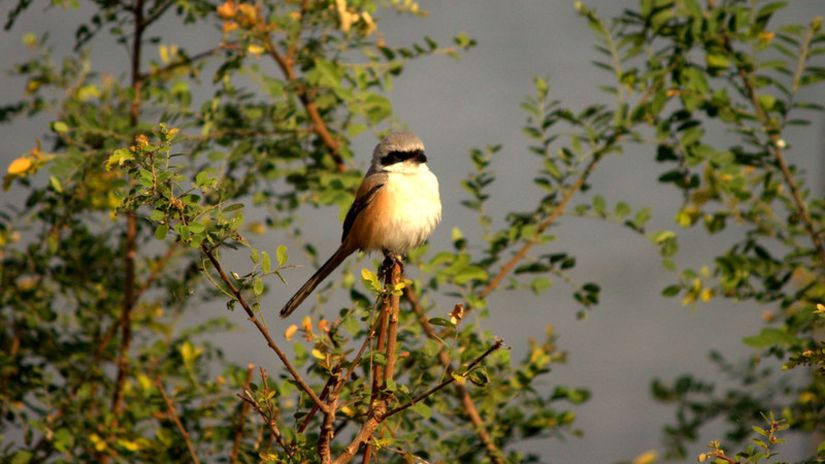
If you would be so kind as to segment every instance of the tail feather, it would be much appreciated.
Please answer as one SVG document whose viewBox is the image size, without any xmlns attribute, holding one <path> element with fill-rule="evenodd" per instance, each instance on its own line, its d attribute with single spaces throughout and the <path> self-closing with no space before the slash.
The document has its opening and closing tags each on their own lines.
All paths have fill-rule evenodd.
<svg viewBox="0 0 825 464">
<path fill-rule="evenodd" d="M 336 251 L 304 284 L 290 299 L 280 311 L 280 316 L 284 318 L 288 317 L 313 291 L 318 285 L 354 251 L 343 244 Z"/>
</svg>

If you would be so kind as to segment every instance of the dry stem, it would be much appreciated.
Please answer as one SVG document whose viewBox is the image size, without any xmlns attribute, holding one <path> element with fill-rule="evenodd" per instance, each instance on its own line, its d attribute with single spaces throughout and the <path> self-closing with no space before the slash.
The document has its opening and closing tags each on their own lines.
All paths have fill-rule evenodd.
<svg viewBox="0 0 825 464">
<path fill-rule="evenodd" d="M 156 386 L 160 392 L 167 407 L 167 413 L 174 423 L 184 440 L 192 460 L 195 464 L 199 464 L 200 462 L 197 456 L 194 445 L 189 434 L 186 430 L 181 422 L 173 404 L 169 397 L 167 395 L 163 387 L 161 379 L 158 377 L 155 381 Z"/>
</svg>

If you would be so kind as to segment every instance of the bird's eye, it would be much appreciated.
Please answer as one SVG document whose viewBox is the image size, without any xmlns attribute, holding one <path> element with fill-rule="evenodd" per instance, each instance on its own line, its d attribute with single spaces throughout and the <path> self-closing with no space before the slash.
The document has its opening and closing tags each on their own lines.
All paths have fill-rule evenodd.
<svg viewBox="0 0 825 464">
<path fill-rule="evenodd" d="M 427 158 L 424 154 L 423 150 L 413 150 L 411 151 L 392 151 L 383 156 L 380 161 L 383 166 L 388 166 L 409 160 L 413 160 L 419 163 L 426 162 Z"/>
</svg>

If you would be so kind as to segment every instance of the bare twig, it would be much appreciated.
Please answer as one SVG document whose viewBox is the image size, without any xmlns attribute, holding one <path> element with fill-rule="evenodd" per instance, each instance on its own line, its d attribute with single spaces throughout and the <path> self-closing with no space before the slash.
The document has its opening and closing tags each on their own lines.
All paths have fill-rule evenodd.
<svg viewBox="0 0 825 464">
<path fill-rule="evenodd" d="M 393 291 L 395 287 L 401 280 L 401 265 L 399 261 L 394 260 L 386 278 L 385 286 L 390 292 L 387 297 L 388 303 L 387 307 L 389 311 L 388 318 L 388 336 L 386 354 L 386 367 L 384 373 L 384 386 L 393 381 L 397 356 L 396 352 L 399 318 L 399 312 L 400 296 Z"/>
<path fill-rule="evenodd" d="M 233 445 L 230 455 L 230 463 L 233 464 L 237 463 L 241 440 L 243 436 L 244 425 L 248 411 L 250 406 L 248 402 L 242 400 L 239 412 L 238 419 L 236 423 Z M 247 371 L 244 383 L 244 391 L 248 390 L 252 378 L 252 374 L 255 366 L 250 363 L 247 367 Z"/>
<path fill-rule="evenodd" d="M 199 464 L 200 462 L 197 456 L 195 448 L 191 438 L 180 420 L 176 410 L 172 402 L 165 392 L 161 379 L 159 377 L 154 381 L 167 407 L 167 414 L 173 422 L 182 436 L 189 452 L 192 460 L 195 464 Z"/>
<path fill-rule="evenodd" d="M 325 412 L 324 419 L 319 438 L 318 450 L 323 464 L 329 464 L 332 462 L 331 449 L 331 445 L 334 433 L 334 426 L 335 414 L 337 410 L 337 398 L 332 398 L 329 404 L 329 410 Z"/>
<path fill-rule="evenodd" d="M 221 264 L 210 249 L 205 244 L 200 247 L 202 251 L 210 261 L 229 291 L 243 308 L 249 319 L 255 326 L 264 338 L 269 346 L 275 353 L 300 389 L 304 391 L 321 411 L 327 412 L 328 408 L 327 404 L 322 401 L 311 387 L 306 382 L 292 364 L 284 351 L 275 342 L 266 326 L 259 320 L 239 289 L 232 282 L 224 270 Z"/>
<path fill-rule="evenodd" d="M 297 429 L 297 433 L 300 434 L 304 432 L 308 426 L 314 416 L 318 412 L 318 407 L 313 404 L 313 406 L 304 418 Z M 337 379 L 335 376 L 330 376 L 327 381 L 319 396 L 325 402 L 329 395 L 330 390 Z"/>
</svg>

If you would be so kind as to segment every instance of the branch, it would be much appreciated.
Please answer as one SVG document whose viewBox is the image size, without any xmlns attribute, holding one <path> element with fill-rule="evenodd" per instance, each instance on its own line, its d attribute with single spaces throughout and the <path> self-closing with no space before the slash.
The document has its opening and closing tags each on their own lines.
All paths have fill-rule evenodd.
<svg viewBox="0 0 825 464">
<path fill-rule="evenodd" d="M 376 351 L 385 355 L 384 365 L 372 363 L 372 370 L 373 375 L 370 402 L 369 416 L 378 403 L 386 407 L 386 400 L 383 390 L 392 378 L 394 373 L 396 345 L 398 322 L 399 297 L 393 294 L 393 289 L 401 280 L 401 266 L 398 260 L 391 255 L 387 254 L 381 268 L 381 272 L 384 276 L 384 295 L 378 322 L 379 331 Z M 372 448 L 367 441 L 363 456 L 363 464 L 369 464 L 372 454 Z"/>
<path fill-rule="evenodd" d="M 322 401 L 311 387 L 306 382 L 294 367 L 285 353 L 276 343 L 270 334 L 269 330 L 259 320 L 239 289 L 233 284 L 212 251 L 204 243 L 201 247 L 202 252 L 207 256 L 223 282 L 247 314 L 249 320 L 253 323 L 264 338 L 269 346 L 275 353 L 300 389 L 306 393 L 320 410 L 326 413 L 328 409 L 327 404 Z"/>
<path fill-rule="evenodd" d="M 784 181 L 791 192 L 792 199 L 797 213 L 801 219 L 819 257 L 820 265 L 825 267 L 825 244 L 821 235 L 817 232 L 799 187 L 788 165 L 782 149 L 784 145 L 781 136 L 781 127 L 777 127 L 762 107 L 755 87 L 750 79 L 751 75 L 741 64 L 737 64 L 737 73 L 742 81 L 747 97 L 752 105 L 764 132 L 768 135 L 770 143 L 768 149 L 775 159 Z M 804 69 L 804 61 L 807 57 L 807 50 L 808 42 L 813 36 L 809 34 L 801 51 L 793 84 L 794 88 L 798 85 L 796 76 L 800 74 L 800 69 Z M 726 49 L 733 54 L 733 48 L 727 35 L 723 37 Z"/>
<path fill-rule="evenodd" d="M 136 301 L 135 294 L 135 260 L 137 253 L 137 217 L 134 211 L 129 211 L 127 215 L 124 261 L 125 272 L 124 279 L 123 307 L 119 323 L 121 328 L 121 344 L 117 360 L 117 372 L 111 405 L 113 414 L 112 430 L 116 428 L 123 405 L 123 388 L 129 365 L 128 357 L 131 341 L 131 313 Z M 131 57 L 131 84 L 133 95 L 130 107 L 130 128 L 137 128 L 140 113 L 142 80 L 140 71 L 142 44 L 142 38 L 145 27 L 143 15 L 144 5 L 143 0 L 135 0 L 134 13 L 134 34 Z"/>
<path fill-rule="evenodd" d="M 184 440 L 192 460 L 196 464 L 201 464 L 196 454 L 194 445 L 190 436 L 183 426 L 172 402 L 165 392 L 160 377 L 155 378 L 155 383 L 167 407 L 167 413 L 174 423 L 181 434 Z"/>
<path fill-rule="evenodd" d="M 313 125 L 313 130 L 329 150 L 339 172 L 345 172 L 347 167 L 339 152 L 339 146 L 337 142 L 330 132 L 321 116 L 317 106 L 310 96 L 305 86 L 298 82 L 298 77 L 293 66 L 293 61 L 294 57 L 290 56 L 285 57 L 280 54 L 268 34 L 264 41 L 265 50 L 270 57 L 277 63 L 288 83 L 297 84 L 296 88 L 299 99 L 304 107 Z"/>
<path fill-rule="evenodd" d="M 468 390 L 464 385 L 456 383 L 455 387 L 456 393 L 460 400 L 473 426 L 478 437 L 484 445 L 488 456 L 494 464 L 504 464 L 506 461 L 502 452 L 495 443 L 485 426 L 484 422 L 479 413 L 470 395 Z M 442 339 L 437 334 L 435 329 L 429 322 L 419 301 L 411 287 L 405 287 L 405 295 L 411 304 L 413 310 L 418 317 L 418 321 L 422 329 L 429 338 L 437 341 Z M 447 370 L 451 372 L 452 368 L 448 353 L 444 349 L 440 349 L 438 354 L 440 362 Z"/>
<path fill-rule="evenodd" d="M 245 419 L 249 409 L 249 403 L 245 401 L 242 401 L 235 429 L 235 432 L 232 449 L 230 453 L 230 463 L 234 464 L 238 462 L 238 456 L 241 440 L 243 435 Z M 247 367 L 246 377 L 244 383 L 244 391 L 248 390 L 252 378 L 252 374 L 255 366 L 250 363 Z"/>
<path fill-rule="evenodd" d="M 374 415 L 368 417 L 367 421 L 363 424 L 357 435 L 338 457 L 334 460 L 332 464 L 345 464 L 352 460 L 362 443 L 366 443 L 380 424 L 382 420 L 382 415 L 386 410 L 386 406 L 380 401 L 373 413 Z"/>
<path fill-rule="evenodd" d="M 171 259 L 177 249 L 179 242 L 175 241 L 170 244 L 162 257 L 154 263 L 154 266 L 151 271 L 145 282 L 139 286 L 135 292 L 134 300 L 138 301 L 142 295 L 157 279 L 162 271 Z"/>
<path fill-rule="evenodd" d="M 334 425 L 335 415 L 337 408 L 337 398 L 332 398 L 329 404 L 329 410 L 325 414 L 319 438 L 318 448 L 322 464 L 331 464 L 332 460 L 331 451 L 331 444 L 334 433 Z"/>
<path fill-rule="evenodd" d="M 512 270 L 527 254 L 530 250 L 539 240 L 544 231 L 553 224 L 564 212 L 567 206 L 577 192 L 581 190 L 587 179 L 594 169 L 596 165 L 601 158 L 601 154 L 618 139 L 618 135 L 613 135 L 604 145 L 601 149 L 595 152 L 592 159 L 577 179 L 575 183 L 566 190 L 561 200 L 550 213 L 549 215 L 538 224 L 535 232 L 509 261 L 501 267 L 499 271 L 482 290 L 479 294 L 479 298 L 485 298 L 497 288 L 501 282 Z"/>
<path fill-rule="evenodd" d="M 394 415 L 407 409 L 424 400 L 430 396 L 456 381 L 455 377 L 451 375 L 450 377 L 439 384 L 426 391 L 407 403 L 390 410 L 380 418 L 384 420 Z M 489 355 L 504 346 L 504 342 L 500 339 L 496 339 L 496 342 L 475 359 L 469 363 L 465 369 L 465 372 L 469 372 Z"/>
<path fill-rule="evenodd" d="M 285 452 L 290 456 L 294 454 L 293 450 L 284 442 L 282 434 L 277 426 L 274 418 L 263 410 L 254 398 L 252 394 L 249 390 L 245 390 L 243 395 L 237 393 L 237 396 L 247 404 L 251 405 L 258 413 L 267 425 L 270 430 L 272 435 Z"/>
<path fill-rule="evenodd" d="M 385 285 L 391 292 L 386 298 L 385 305 L 388 311 L 388 337 L 386 355 L 386 367 L 384 373 L 384 387 L 393 380 L 396 360 L 397 359 L 396 350 L 399 319 L 399 312 L 400 296 L 392 291 L 396 285 L 401 282 L 402 278 L 401 273 L 401 263 L 395 259 L 391 268 L 387 274 Z"/>
<path fill-rule="evenodd" d="M 142 79 L 151 79 L 172 71 L 178 68 L 192 64 L 195 62 L 208 57 L 214 54 L 228 45 L 223 43 L 215 47 L 204 51 L 203 51 L 191 56 L 184 57 L 163 67 L 154 69 L 142 75 Z"/>
</svg>

